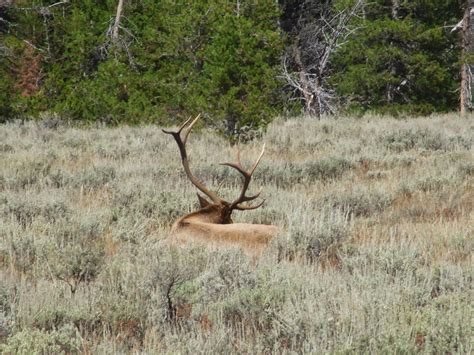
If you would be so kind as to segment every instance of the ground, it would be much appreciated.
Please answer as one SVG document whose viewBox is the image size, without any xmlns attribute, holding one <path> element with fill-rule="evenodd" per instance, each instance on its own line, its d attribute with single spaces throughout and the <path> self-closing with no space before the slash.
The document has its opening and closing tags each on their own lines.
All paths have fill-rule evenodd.
<svg viewBox="0 0 474 355">
<path fill-rule="evenodd" d="M 234 219 L 241 222 L 274 224 L 281 228 L 281 234 L 273 240 L 262 257 L 253 260 L 238 250 L 211 250 L 198 246 L 173 247 L 168 242 L 171 224 L 178 217 L 197 208 L 196 190 L 185 177 L 175 142 L 156 126 L 77 129 L 53 120 L 10 123 L 0 126 L 0 352 L 92 353 L 143 352 L 195 353 L 196 349 L 208 353 L 248 352 L 447 353 L 472 353 L 472 259 L 474 227 L 474 121 L 451 114 L 426 118 L 363 117 L 315 120 L 305 117 L 276 120 L 261 137 L 240 146 L 244 163 L 251 164 L 265 141 L 267 150 L 252 183 L 253 192 L 263 187 L 264 208 L 235 214 Z M 239 192 L 239 176 L 217 163 L 234 159 L 237 147 L 206 130 L 192 134 L 188 146 L 193 171 L 211 187 L 221 185 L 220 193 L 231 200 Z"/>
</svg>

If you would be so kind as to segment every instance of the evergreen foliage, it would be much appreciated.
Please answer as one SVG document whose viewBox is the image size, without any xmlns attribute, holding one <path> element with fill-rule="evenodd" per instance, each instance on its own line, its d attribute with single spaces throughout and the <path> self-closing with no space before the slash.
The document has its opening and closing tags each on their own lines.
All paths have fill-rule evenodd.
<svg viewBox="0 0 474 355">
<path fill-rule="evenodd" d="M 346 99 L 349 107 L 355 111 L 364 112 L 368 110 L 394 114 L 405 112 L 416 114 L 427 114 L 437 111 L 448 111 L 456 108 L 458 100 L 458 88 L 460 45 L 458 36 L 450 32 L 448 25 L 456 24 L 462 16 L 463 1 L 458 0 L 412 1 L 400 1 L 398 8 L 390 1 L 378 0 L 367 4 L 364 18 L 357 20 L 359 28 L 351 39 L 336 55 L 334 65 L 336 74 L 331 80 L 337 88 L 337 92 Z"/>
<path fill-rule="evenodd" d="M 186 2 L 145 0 L 125 1 L 118 39 L 112 39 L 111 32 L 118 0 L 91 1 L 19 0 L 0 3 L 0 122 L 15 117 L 36 117 L 42 112 L 51 112 L 72 120 L 117 123 L 155 122 L 161 124 L 175 123 L 190 115 L 201 113 L 205 119 L 229 134 L 262 127 L 287 107 L 295 107 L 294 102 L 289 106 L 283 82 L 280 78 L 282 58 L 301 22 L 312 19 L 316 14 L 303 11 L 308 0 L 224 1 L 215 0 Z M 404 112 L 422 114 L 456 109 L 458 101 L 458 84 L 461 52 L 459 34 L 451 33 L 449 27 L 461 20 L 464 5 L 462 0 L 399 1 L 397 7 L 393 1 L 377 0 L 365 4 L 364 15 L 353 22 L 358 29 L 335 54 L 330 65 L 328 83 L 351 111 Z M 338 10 L 350 5 L 355 0 L 328 0 L 320 3 Z"/>
<path fill-rule="evenodd" d="M 155 1 L 125 2 L 120 31 L 120 41 L 113 41 L 107 32 L 115 13 L 116 1 L 93 1 L 85 0 L 48 8 L 54 1 L 32 4 L 28 10 L 12 6 L 2 8 L 10 20 L 2 32 L 4 42 L 14 55 L 1 57 L 0 66 L 4 79 L 0 80 L 2 91 L 0 100 L 2 116 L 31 114 L 46 110 L 55 111 L 75 120 L 117 122 L 136 122 L 151 121 L 164 123 L 171 118 L 178 121 L 184 116 L 201 112 L 211 121 L 225 122 L 228 133 L 246 126 L 258 127 L 268 122 L 277 112 L 282 102 L 279 90 L 278 72 L 283 40 L 278 27 L 279 6 L 270 0 L 260 3 L 244 2 L 238 9 L 235 3 L 217 1 L 183 3 L 172 1 Z M 41 72 L 31 79 L 42 83 L 37 89 L 25 91 L 19 81 L 33 62 L 25 55 L 33 45 L 40 54 Z"/>
</svg>

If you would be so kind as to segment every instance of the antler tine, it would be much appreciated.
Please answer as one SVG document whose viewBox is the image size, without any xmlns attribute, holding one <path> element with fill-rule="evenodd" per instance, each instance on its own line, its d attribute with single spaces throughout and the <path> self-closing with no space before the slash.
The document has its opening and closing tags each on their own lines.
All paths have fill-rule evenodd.
<svg viewBox="0 0 474 355">
<path fill-rule="evenodd" d="M 198 114 L 195 118 L 189 125 L 186 130 L 184 135 L 183 142 L 185 144 L 190 133 L 194 125 L 197 121 L 200 118 L 201 114 Z M 184 123 L 180 129 L 180 132 L 186 125 L 190 120 L 191 118 Z"/>
<path fill-rule="evenodd" d="M 260 162 L 260 161 L 264 154 L 265 150 L 265 142 L 262 148 L 262 150 L 259 156 L 250 172 L 250 175 L 252 175 Z"/>
<path fill-rule="evenodd" d="M 242 206 L 237 205 L 235 208 L 237 210 L 243 211 L 248 210 L 253 210 L 258 208 L 262 206 L 265 202 L 265 200 L 262 200 L 261 202 L 256 205 Z"/>
<path fill-rule="evenodd" d="M 215 192 L 210 190 L 205 186 L 203 182 L 196 178 L 192 173 L 190 169 L 185 144 L 186 146 L 187 139 L 196 121 L 200 118 L 200 114 L 199 113 L 190 124 L 191 118 L 189 118 L 181 125 L 177 131 L 173 131 L 162 129 L 163 133 L 169 134 L 173 136 L 178 146 L 180 153 L 182 164 L 185 171 L 186 175 L 193 184 L 195 186 L 202 192 L 208 196 L 214 203 L 220 204 L 224 201 L 219 198 Z M 181 133 L 184 129 L 184 137 L 181 137 Z"/>
<path fill-rule="evenodd" d="M 164 133 L 173 135 L 174 134 L 180 134 L 183 129 L 189 122 L 192 118 L 192 116 L 190 116 L 179 128 L 176 132 L 174 131 L 167 130 L 163 129 L 162 130 Z"/>
<path fill-rule="evenodd" d="M 232 163 L 228 162 L 220 163 L 220 165 L 230 166 L 231 167 L 237 170 L 243 175 L 246 177 L 249 176 L 251 177 L 256 169 L 260 161 L 264 154 L 265 150 L 265 143 L 259 156 L 254 164 L 252 168 L 249 172 L 245 171 L 241 164 L 240 157 L 240 152 L 238 149 L 237 154 L 237 163 Z"/>
<path fill-rule="evenodd" d="M 177 131 L 173 131 L 162 129 L 164 133 L 173 135 L 174 137 L 178 136 L 184 145 L 185 143 L 186 145 L 187 139 L 194 125 L 200 117 L 202 115 L 200 114 L 199 113 L 189 125 L 190 120 L 191 122 L 192 116 L 191 116 L 181 125 Z M 181 138 L 181 132 L 186 128 L 184 135 L 185 136 Z"/>
<path fill-rule="evenodd" d="M 262 188 L 257 194 L 250 196 L 246 196 L 246 192 L 250 184 L 251 178 L 263 155 L 265 150 L 265 144 L 259 156 L 250 171 L 246 171 L 242 166 L 240 160 L 240 152 L 238 149 L 237 157 L 238 163 L 228 163 L 230 162 L 221 163 L 219 164 L 231 167 L 237 170 L 243 177 L 243 185 L 239 197 L 235 201 L 231 203 L 231 208 L 239 210 L 246 210 L 255 209 L 263 205 L 264 201 L 254 206 L 241 206 L 240 204 L 244 202 L 248 202 L 253 200 L 259 197 L 262 191 Z"/>
<path fill-rule="evenodd" d="M 237 163 L 241 166 L 240 151 L 239 147 L 237 147 Z"/>
<path fill-rule="evenodd" d="M 259 191 L 259 192 L 251 196 L 248 196 L 244 195 L 242 199 L 242 201 L 236 203 L 239 204 L 244 202 L 248 202 L 257 199 L 260 195 L 263 189 L 261 187 Z"/>
<path fill-rule="evenodd" d="M 231 167 L 235 169 L 245 177 L 249 176 L 249 173 L 246 171 L 244 169 L 240 164 L 236 163 L 225 162 L 223 163 L 219 163 L 219 165 L 227 166 Z"/>
</svg>

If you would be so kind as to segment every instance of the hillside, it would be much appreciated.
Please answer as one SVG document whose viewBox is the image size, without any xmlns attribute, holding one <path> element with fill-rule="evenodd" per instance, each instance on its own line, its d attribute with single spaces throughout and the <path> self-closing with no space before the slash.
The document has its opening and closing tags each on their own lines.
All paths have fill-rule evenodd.
<svg viewBox="0 0 474 355">
<path fill-rule="evenodd" d="M 428 118 L 399 119 L 376 117 L 316 121 L 305 117 L 274 121 L 263 136 L 241 146 L 243 163 L 251 164 L 265 141 L 267 150 L 251 184 L 253 192 L 263 187 L 264 208 L 235 214 L 238 221 L 276 224 L 282 231 L 260 259 L 252 259 L 236 249 L 214 251 L 190 245 L 181 249 L 167 244 L 171 224 L 178 217 L 197 208 L 196 190 L 184 176 L 175 142 L 156 126 L 75 129 L 56 121 L 13 122 L 0 126 L 0 352 L 93 353 L 161 352 L 176 353 L 227 353 L 234 352 L 257 353 L 283 352 L 344 353 L 472 353 L 472 299 L 472 258 L 474 227 L 474 120 L 445 115 Z M 234 159 L 237 148 L 208 130 L 193 133 L 188 143 L 191 165 L 198 176 L 215 188 L 223 182 L 220 192 L 230 198 L 238 194 L 239 177 L 217 163 Z"/>
</svg>

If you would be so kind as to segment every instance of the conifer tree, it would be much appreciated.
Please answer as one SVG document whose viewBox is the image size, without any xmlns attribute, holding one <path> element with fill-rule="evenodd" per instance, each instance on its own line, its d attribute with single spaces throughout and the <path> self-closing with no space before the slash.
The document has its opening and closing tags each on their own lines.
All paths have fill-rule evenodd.
<svg viewBox="0 0 474 355">
<path fill-rule="evenodd" d="M 456 22 L 462 9 L 462 0 L 406 1 L 393 1 L 377 0 L 366 5 L 363 17 L 359 21 L 360 30 L 356 32 L 350 41 L 337 54 L 335 60 L 335 74 L 331 81 L 337 88 L 337 93 L 346 99 L 346 104 L 354 111 L 374 111 L 394 113 L 407 112 L 418 114 L 426 114 L 431 112 L 453 110 L 458 104 L 458 63 L 460 55 L 460 46 L 457 36 L 451 33 L 448 26 Z"/>
</svg>

